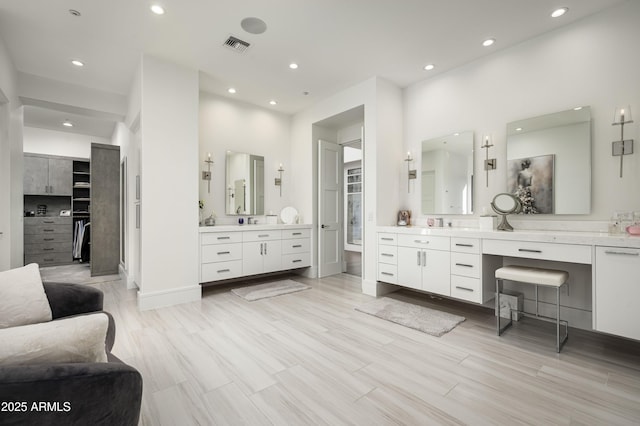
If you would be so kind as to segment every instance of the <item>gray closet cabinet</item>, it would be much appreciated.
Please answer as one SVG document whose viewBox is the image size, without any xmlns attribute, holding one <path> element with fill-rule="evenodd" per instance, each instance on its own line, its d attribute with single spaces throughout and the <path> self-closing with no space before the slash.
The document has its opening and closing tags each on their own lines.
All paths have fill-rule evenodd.
<svg viewBox="0 0 640 426">
<path fill-rule="evenodd" d="M 72 196 L 72 159 L 30 154 L 24 154 L 24 195 L 31 195 Z"/>
<path fill-rule="evenodd" d="M 90 263 L 92 276 L 117 274 L 119 270 L 120 254 L 120 146 L 92 143 L 91 148 L 90 171 L 91 201 L 91 223 L 90 227 L 91 257 Z"/>
</svg>

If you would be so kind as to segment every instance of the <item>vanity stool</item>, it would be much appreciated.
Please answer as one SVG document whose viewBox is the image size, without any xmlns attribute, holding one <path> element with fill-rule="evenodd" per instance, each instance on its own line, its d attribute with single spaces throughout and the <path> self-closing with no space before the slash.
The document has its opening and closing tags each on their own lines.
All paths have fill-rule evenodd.
<svg viewBox="0 0 640 426">
<path fill-rule="evenodd" d="M 512 316 L 513 312 L 551 322 L 556 323 L 556 350 L 558 354 L 568 337 L 568 322 L 560 319 L 560 288 L 567 283 L 569 275 L 566 271 L 523 266 L 510 265 L 500 268 L 495 271 L 496 285 L 496 303 L 497 325 L 497 335 L 500 336 L 513 322 Z M 511 309 L 510 312 L 509 322 L 503 327 L 501 326 L 500 303 L 500 297 L 503 279 L 523 283 L 535 285 L 535 296 L 536 310 L 535 315 L 516 309 Z M 539 315 L 538 310 L 538 286 L 549 287 L 556 288 L 556 317 L 552 318 Z M 566 329 L 564 335 L 561 340 L 560 333 L 560 324 L 562 323 Z"/>
</svg>

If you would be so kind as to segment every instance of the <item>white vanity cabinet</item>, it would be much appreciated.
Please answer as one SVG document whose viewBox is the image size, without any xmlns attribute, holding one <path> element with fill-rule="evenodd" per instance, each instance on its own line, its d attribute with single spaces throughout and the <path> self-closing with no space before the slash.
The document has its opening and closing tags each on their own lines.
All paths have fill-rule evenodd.
<svg viewBox="0 0 640 426">
<path fill-rule="evenodd" d="M 456 298 L 476 303 L 483 303 L 483 296 L 481 276 L 482 276 L 482 257 L 480 247 L 480 240 L 473 238 L 451 238 L 451 290 L 450 295 Z"/>
<path fill-rule="evenodd" d="M 594 305 L 593 310 L 594 329 L 600 331 L 630 338 L 640 340 L 640 311 L 637 305 L 640 298 L 640 249 L 600 246 L 596 246 L 595 253 L 594 289 L 593 294 Z"/>
<path fill-rule="evenodd" d="M 426 291 L 447 296 L 450 296 L 450 237 L 400 234 L 398 238 L 397 256 L 397 284 L 407 287 Z"/>
<path fill-rule="evenodd" d="M 242 234 L 234 232 L 222 232 L 220 233 L 205 233 L 200 235 L 200 282 L 216 281 L 238 277 L 242 275 Z"/>
<path fill-rule="evenodd" d="M 268 231 L 261 231 L 249 231 L 243 232 L 243 256 L 242 260 L 243 268 L 243 275 L 252 275 L 277 271 L 281 269 L 282 249 L 282 234 L 280 230 Z"/>
<path fill-rule="evenodd" d="M 310 247 L 311 229 L 310 225 L 298 225 L 294 227 L 286 225 L 263 225 L 261 226 L 228 226 L 202 227 L 200 233 L 200 283 L 211 282 L 240 277 L 307 267 L 311 265 Z"/>
<path fill-rule="evenodd" d="M 377 280 L 393 284 L 397 284 L 398 257 L 397 236 L 396 234 L 388 233 L 378 233 L 378 265 Z"/>
</svg>

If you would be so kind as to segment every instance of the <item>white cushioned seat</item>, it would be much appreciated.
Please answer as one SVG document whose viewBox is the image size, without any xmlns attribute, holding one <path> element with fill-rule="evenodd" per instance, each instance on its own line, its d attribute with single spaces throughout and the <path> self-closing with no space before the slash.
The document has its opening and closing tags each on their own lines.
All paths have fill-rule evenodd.
<svg viewBox="0 0 640 426">
<path fill-rule="evenodd" d="M 546 269 L 524 266 L 510 265 L 497 269 L 495 272 L 496 279 L 515 281 L 533 284 L 548 286 L 559 287 L 566 283 L 569 276 L 568 272 L 560 270 Z"/>
</svg>

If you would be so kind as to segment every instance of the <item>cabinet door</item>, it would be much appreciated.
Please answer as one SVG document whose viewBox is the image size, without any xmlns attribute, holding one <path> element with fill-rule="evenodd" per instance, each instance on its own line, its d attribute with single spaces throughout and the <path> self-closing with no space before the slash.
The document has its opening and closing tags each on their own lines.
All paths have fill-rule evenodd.
<svg viewBox="0 0 640 426">
<path fill-rule="evenodd" d="M 640 277 L 640 249 L 629 249 L 610 247 L 596 247 L 594 307 L 595 313 L 595 321 L 594 328 L 600 331 L 630 338 L 640 340 L 640 311 L 637 304 L 640 299 L 640 285 L 638 285 L 638 277 Z"/>
<path fill-rule="evenodd" d="M 24 174 L 23 185 L 24 183 L 23 193 L 29 195 L 48 195 L 48 168 L 49 166 L 48 159 L 43 157 L 39 157 L 24 155 Z"/>
<path fill-rule="evenodd" d="M 279 240 L 273 240 L 264 242 L 263 251 L 263 272 L 270 272 L 277 271 L 281 270 L 282 260 L 282 251 L 281 253 L 282 242 Z"/>
<path fill-rule="evenodd" d="M 72 173 L 73 167 L 72 160 L 66 159 L 50 158 L 49 161 L 48 171 L 49 191 L 50 195 L 72 196 L 72 180 L 73 182 Z"/>
<path fill-rule="evenodd" d="M 437 250 L 424 250 L 425 254 L 424 259 L 422 275 L 422 289 L 434 293 L 449 296 L 450 294 L 450 252 Z"/>
<path fill-rule="evenodd" d="M 398 247 L 397 266 L 397 270 L 398 284 L 407 287 L 418 289 L 422 289 L 422 275 L 421 256 L 422 250 L 416 248 L 404 247 Z"/>
<path fill-rule="evenodd" d="M 243 243 L 243 249 L 242 270 L 243 275 L 253 275 L 262 273 L 264 269 L 264 242 L 255 241 L 257 242 L 247 242 Z"/>
</svg>

